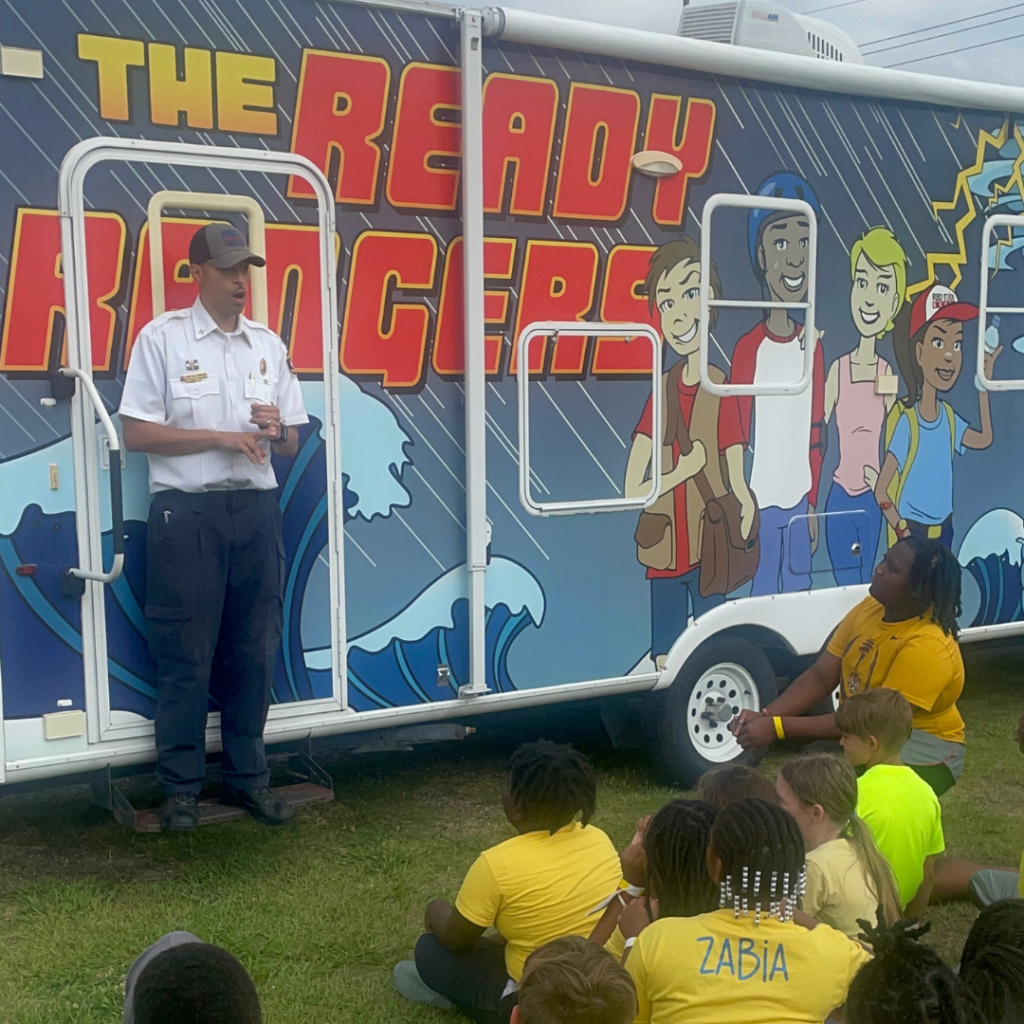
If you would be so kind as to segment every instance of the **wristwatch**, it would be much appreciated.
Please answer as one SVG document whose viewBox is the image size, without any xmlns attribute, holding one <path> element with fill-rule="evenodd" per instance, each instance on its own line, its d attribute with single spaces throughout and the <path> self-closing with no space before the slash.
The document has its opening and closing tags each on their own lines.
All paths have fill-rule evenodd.
<svg viewBox="0 0 1024 1024">
<path fill-rule="evenodd" d="M 279 427 L 279 436 L 271 440 L 271 444 L 283 444 L 287 442 L 289 438 L 289 425 L 281 423 Z"/>
</svg>

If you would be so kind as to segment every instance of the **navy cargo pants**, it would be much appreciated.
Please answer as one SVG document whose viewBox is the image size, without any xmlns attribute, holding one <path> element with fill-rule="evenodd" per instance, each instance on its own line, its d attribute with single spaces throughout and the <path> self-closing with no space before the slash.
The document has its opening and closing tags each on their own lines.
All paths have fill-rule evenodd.
<svg viewBox="0 0 1024 1024">
<path fill-rule="evenodd" d="M 158 696 L 155 720 L 158 780 L 167 793 L 199 793 L 205 776 L 205 727 L 210 696 L 219 702 L 223 750 L 222 773 L 226 788 L 236 792 L 268 784 L 263 732 L 270 700 L 273 671 L 281 636 L 284 550 L 276 491 L 235 490 L 194 493 L 166 490 L 154 494 L 148 519 L 146 612 L 150 653 L 156 663 Z"/>
</svg>

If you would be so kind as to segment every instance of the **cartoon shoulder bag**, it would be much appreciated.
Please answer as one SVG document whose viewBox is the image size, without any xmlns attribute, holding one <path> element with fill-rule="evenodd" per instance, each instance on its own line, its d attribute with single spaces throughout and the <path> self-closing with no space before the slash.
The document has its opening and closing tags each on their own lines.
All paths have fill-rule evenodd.
<svg viewBox="0 0 1024 1024">
<path fill-rule="evenodd" d="M 634 536 L 637 546 L 637 558 L 641 565 L 660 571 L 675 570 L 677 557 L 675 497 L 674 490 L 659 495 L 653 504 L 641 512 Z M 677 439 L 682 416 L 676 396 L 683 366 L 681 360 L 662 376 L 662 404 L 663 442 L 662 461 L 663 473 L 674 465 L 673 442 Z"/>
</svg>

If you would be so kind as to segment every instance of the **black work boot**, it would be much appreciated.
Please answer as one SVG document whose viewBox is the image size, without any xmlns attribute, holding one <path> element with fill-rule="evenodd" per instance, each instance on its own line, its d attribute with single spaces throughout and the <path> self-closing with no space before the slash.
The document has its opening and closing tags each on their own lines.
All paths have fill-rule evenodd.
<svg viewBox="0 0 1024 1024">
<path fill-rule="evenodd" d="M 280 825 L 291 821 L 295 815 L 295 810 L 290 804 L 276 796 L 267 785 L 244 791 L 227 791 L 221 798 L 222 803 L 243 808 L 258 821 L 266 825 Z"/>
<path fill-rule="evenodd" d="M 181 792 L 167 797 L 159 810 L 158 814 L 161 825 L 165 831 L 180 832 L 193 831 L 198 827 L 199 821 L 198 799 L 195 794 Z"/>
</svg>

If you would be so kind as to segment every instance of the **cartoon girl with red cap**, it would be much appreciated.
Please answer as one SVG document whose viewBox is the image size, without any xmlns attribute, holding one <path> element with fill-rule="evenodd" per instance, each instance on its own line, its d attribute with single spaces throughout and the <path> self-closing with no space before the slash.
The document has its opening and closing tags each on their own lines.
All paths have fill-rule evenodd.
<svg viewBox="0 0 1024 1024">
<path fill-rule="evenodd" d="M 959 301 L 952 289 L 936 284 L 915 299 L 909 317 L 898 317 L 892 334 L 896 360 L 908 392 L 891 410 L 887 426 L 887 451 L 873 492 L 895 539 L 912 536 L 936 539 L 948 547 L 952 545 L 953 479 L 953 455 L 991 446 L 993 435 L 988 391 L 979 390 L 980 429 L 975 429 L 939 396 L 953 389 L 962 369 L 963 324 L 978 318 L 978 307 Z M 988 375 L 1002 349 L 986 352 L 985 363 Z"/>
</svg>

